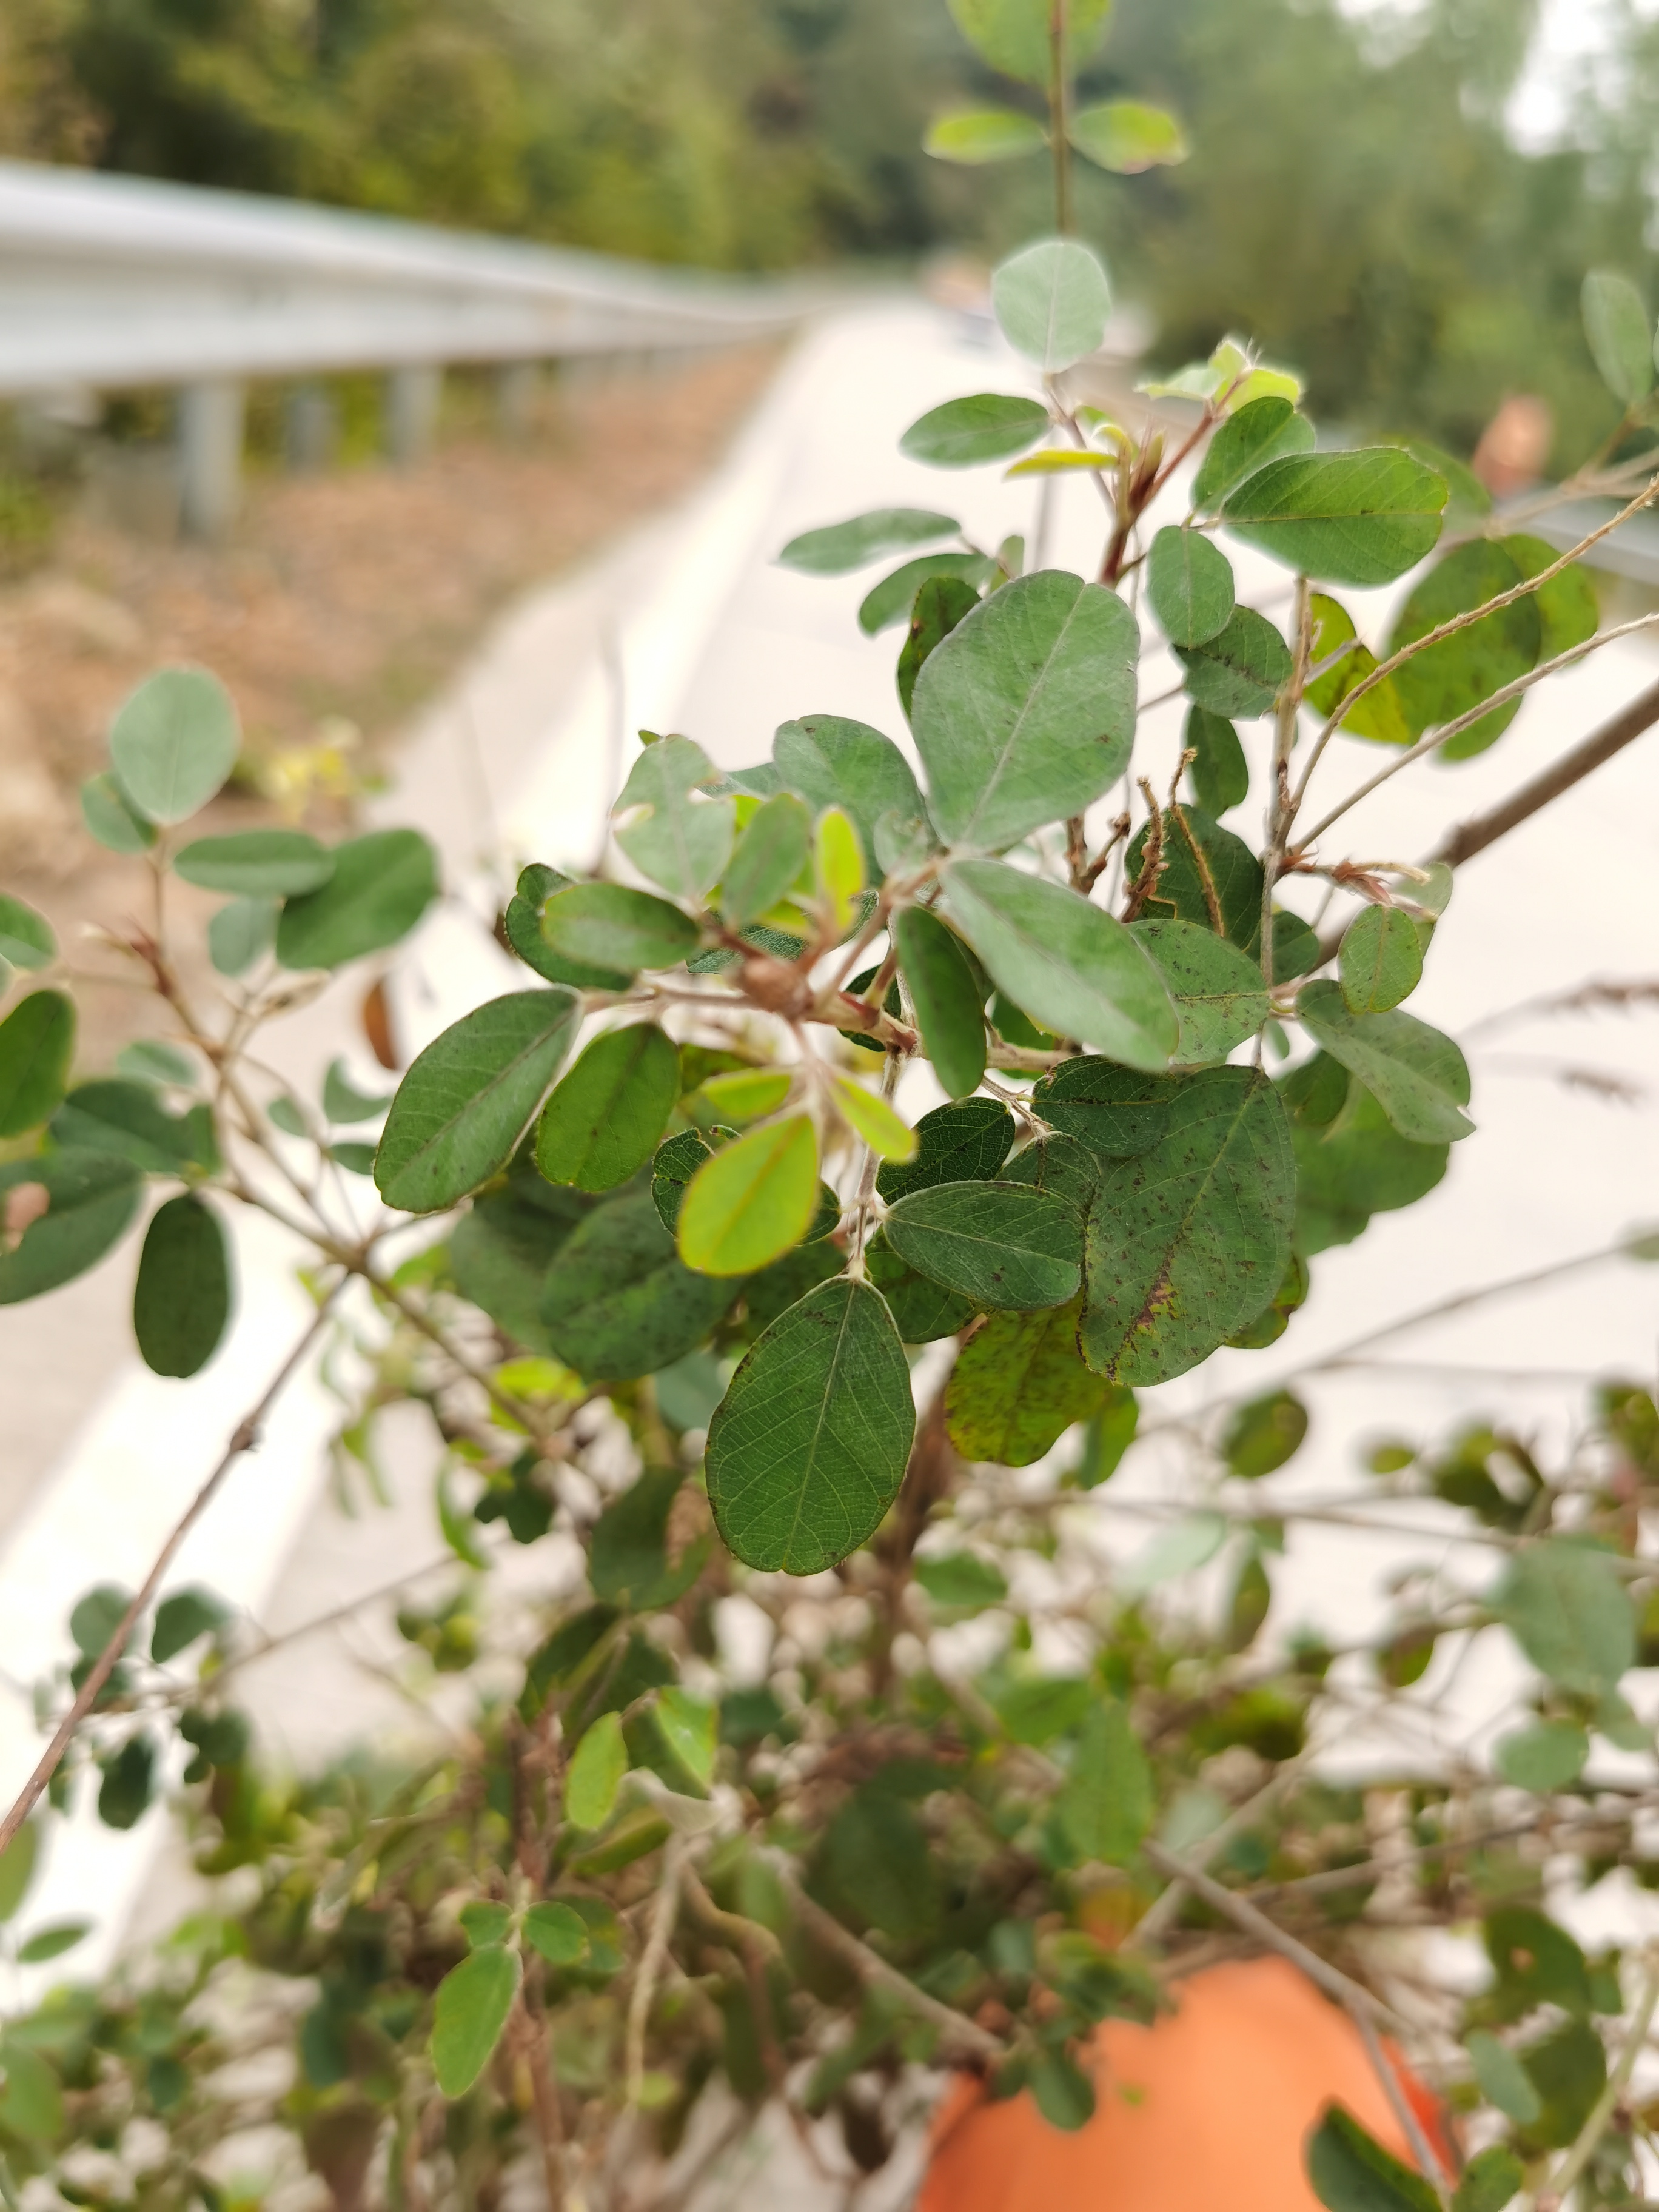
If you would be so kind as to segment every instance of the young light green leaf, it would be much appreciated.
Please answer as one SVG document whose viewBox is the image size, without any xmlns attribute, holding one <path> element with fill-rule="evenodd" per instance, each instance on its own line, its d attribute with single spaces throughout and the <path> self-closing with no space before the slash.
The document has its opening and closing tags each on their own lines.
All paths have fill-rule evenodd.
<svg viewBox="0 0 1659 2212">
<path fill-rule="evenodd" d="M 1050 419 L 1048 409 L 1042 401 L 1027 397 L 981 393 L 953 399 L 931 410 L 909 426 L 900 440 L 900 450 L 908 458 L 935 466 L 963 467 L 1006 458 L 1024 451 L 1047 434 Z"/>
<path fill-rule="evenodd" d="M 1634 1614 L 1626 1588 L 1607 1554 L 1589 1546 L 1562 1540 L 1546 1540 L 1516 1554 L 1492 1599 L 1492 1608 L 1540 1673 L 1572 1692 L 1592 1694 L 1613 1687 L 1636 1659 Z"/>
<path fill-rule="evenodd" d="M 1001 264 L 992 276 L 992 302 L 998 323 L 1012 345 L 1049 374 L 1063 370 L 1099 349 L 1111 305 L 1106 272 L 1093 251 L 1073 239 L 1049 239 L 1027 246 Z"/>
<path fill-rule="evenodd" d="M 64 2132 L 65 2112 L 62 2082 L 52 2065 L 16 2033 L 0 2041 L 0 2069 L 3 2069 L 4 2087 L 0 2092 L 0 2128 L 36 2148 L 57 2142 Z M 148 1758 L 150 1749 L 147 1739 L 138 1739 L 134 1747 Z M 111 1820 L 110 1826 L 131 1826 L 131 1820 Z M 105 1800 L 100 1791 L 100 1812 Z"/>
<path fill-rule="evenodd" d="M 1014 109 L 959 109 L 935 118 L 923 138 L 923 150 L 933 157 L 961 164 L 978 165 L 1009 160 L 1044 150 L 1048 136 L 1035 118 Z"/>
<path fill-rule="evenodd" d="M 90 835 L 104 848 L 125 855 L 141 854 L 156 842 L 157 830 L 139 814 L 112 775 L 105 773 L 88 779 L 81 786 L 80 799 L 82 818 Z"/>
<path fill-rule="evenodd" d="M 436 1992 L 430 2049 L 439 2090 L 448 2099 L 465 2096 L 477 2081 L 500 2040 L 518 1993 L 522 1973 L 522 1960 L 517 1952 L 494 1946 L 472 1952 L 443 1978 Z"/>
<path fill-rule="evenodd" d="M 94 1266 L 126 1231 L 138 1209 L 143 1187 L 141 1173 L 127 1161 L 100 1152 L 60 1150 L 45 1156 L 0 1164 L 0 1210 L 15 1191 L 33 1200 L 21 1238 L 0 1247 L 0 1305 L 27 1300 L 76 1278 Z"/>
<path fill-rule="evenodd" d="M 656 1711 L 657 1723 L 672 1752 L 696 1781 L 706 1789 L 713 1778 L 717 1741 L 718 1713 L 716 1707 L 696 1698 L 678 1686 L 668 1686 L 658 1693 Z"/>
<path fill-rule="evenodd" d="M 1200 531 L 1166 526 L 1155 535 L 1147 561 L 1146 587 L 1152 609 L 1172 646 L 1198 647 L 1224 630 L 1234 610 L 1234 573 L 1225 556 Z"/>
<path fill-rule="evenodd" d="M 255 830 L 198 840 L 180 849 L 172 864 L 181 879 L 202 888 L 249 898 L 275 899 L 318 890 L 332 878 L 336 866 L 333 854 L 315 838 L 300 830 L 277 829 Z"/>
<path fill-rule="evenodd" d="M 1016 579 L 966 617 L 930 656 L 915 686 L 911 714 L 917 746 L 928 772 L 933 818 L 955 845 L 1002 848 L 1038 826 L 1082 811 L 1121 773 L 1133 736 L 1139 633 L 1133 615 L 1115 592 L 1060 571 Z"/>
<path fill-rule="evenodd" d="M 677 897 L 696 903 L 720 876 L 732 853 L 736 811 L 732 798 L 702 798 L 693 795 L 715 772 L 700 747 L 685 737 L 670 735 L 647 747 L 635 763 L 613 811 L 614 816 L 629 817 L 616 832 L 617 843 L 642 873 Z"/>
<path fill-rule="evenodd" d="M 550 896 L 543 909 L 542 936 L 556 953 L 568 960 L 597 966 L 606 962 L 631 974 L 640 969 L 659 969 L 677 966 L 696 950 L 700 937 L 696 924 L 679 908 L 652 895 L 623 886 L 604 883 L 574 885 Z"/>
<path fill-rule="evenodd" d="M 1304 986 L 1297 1000 L 1297 1016 L 1318 1044 L 1348 1069 L 1371 1092 L 1401 1135 L 1424 1145 L 1455 1141 L 1472 1133 L 1474 1125 L 1462 1110 L 1471 1094 L 1467 1063 L 1453 1040 L 1401 1011 L 1358 1016 L 1350 1012 L 1339 984 L 1321 980 Z"/>
<path fill-rule="evenodd" d="M 691 1179 L 678 1216 L 678 1247 L 685 1266 L 705 1274 L 730 1277 L 754 1273 L 801 1242 L 811 1223 L 819 1200 L 817 1135 L 808 1115 L 798 1115 L 750 1132 L 708 1158 Z"/>
<path fill-rule="evenodd" d="M 1390 679 L 1412 735 L 1463 716 L 1498 689 L 1528 673 L 1537 662 L 1542 639 L 1541 615 L 1534 596 L 1513 602 L 1406 660 Z M 1396 620 L 1388 648 L 1391 655 L 1452 617 L 1469 611 L 1522 584 L 1522 570 L 1500 542 L 1477 538 L 1455 549 L 1416 585 Z M 1495 709 L 1442 748 L 1442 759 L 1467 758 L 1492 743 L 1519 712 L 1518 698 Z"/>
<path fill-rule="evenodd" d="M 1027 1013 L 1060 1036 L 1075 1037 L 1130 1066 L 1160 1073 L 1179 1042 L 1176 1012 L 1157 967 L 1123 924 L 1067 887 L 1037 878 L 994 860 L 953 862 L 944 876 L 948 908 L 996 984 Z"/>
<path fill-rule="evenodd" d="M 1080 1283 L 1080 1221 L 1074 1209 L 1056 1195 L 1006 1182 L 934 1185 L 902 1198 L 888 1215 L 884 1231 L 890 1249 L 915 1271 L 988 1309 L 1025 1310 L 1063 1305 L 1076 1295 Z"/>
<path fill-rule="evenodd" d="M 846 811 L 834 805 L 823 812 L 815 826 L 813 842 L 814 882 L 817 892 L 837 936 L 844 936 L 852 925 L 856 901 L 865 884 L 863 859 L 858 831 Z"/>
<path fill-rule="evenodd" d="M 1627 410 L 1634 407 L 1650 392 L 1656 378 L 1653 326 L 1641 294 L 1629 279 L 1615 270 L 1598 270 L 1587 273 L 1582 287 L 1582 309 L 1586 337 L 1598 371 L 1612 392 Z"/>
<path fill-rule="evenodd" d="M 277 924 L 276 951 L 282 965 L 294 970 L 331 969 L 401 940 L 422 918 L 438 891 L 436 853 L 426 838 L 415 830 L 401 829 L 369 833 L 333 848 L 334 873 L 320 889 L 288 900 Z"/>
<path fill-rule="evenodd" d="M 1180 163 L 1188 158 L 1190 149 L 1178 120 L 1166 110 L 1133 100 L 1114 100 L 1086 106 L 1072 113 L 1066 131 L 1072 144 L 1088 159 L 1114 173 L 1139 174 L 1153 167 Z"/>
<path fill-rule="evenodd" d="M 1412 918 L 1401 909 L 1367 905 L 1352 922 L 1343 936 L 1339 954 L 1339 975 L 1343 998 L 1350 1012 L 1358 1016 L 1389 1012 L 1409 996 L 1421 978 L 1423 963 L 1421 939 Z"/>
<path fill-rule="evenodd" d="M 1249 792 L 1249 770 L 1246 757 L 1231 721 L 1194 702 L 1188 709 L 1182 737 L 1182 747 L 1196 755 L 1188 769 L 1198 806 L 1215 818 L 1242 803 Z"/>
<path fill-rule="evenodd" d="M 230 1258 L 225 1231 L 216 1212 L 198 1196 L 185 1194 L 166 1202 L 153 1216 L 145 1236 L 134 1293 L 133 1325 L 140 1352 L 151 1370 L 164 1376 L 186 1378 L 198 1372 L 218 1350 L 234 1305 Z"/>
<path fill-rule="evenodd" d="M 447 1029 L 415 1059 L 393 1097 L 375 1158 L 374 1182 L 388 1204 L 412 1212 L 432 1212 L 453 1205 L 499 1170 L 507 1162 L 563 1060 L 580 1020 L 580 1000 L 568 988 L 511 994 L 484 1004 Z"/>
<path fill-rule="evenodd" d="M 1502 2212 L 1524 2185 L 1525 2168 L 1515 2151 L 1504 2144 L 1492 2144 L 1475 2154 L 1466 2166 L 1452 2195 L 1450 2212 Z"/>
<path fill-rule="evenodd" d="M 1293 671 L 1290 650 L 1275 628 L 1253 609 L 1237 605 L 1223 628 L 1197 647 L 1176 647 L 1176 656 L 1185 670 L 1185 688 L 1195 702 L 1218 716 L 1254 718 L 1271 712 L 1279 690 Z"/>
<path fill-rule="evenodd" d="M 1530 2125 L 1540 2118 L 1542 2107 L 1539 2094 L 1520 2058 L 1488 2030 L 1476 2029 L 1468 2037 L 1466 2045 L 1477 2085 L 1489 2103 L 1521 2125 Z"/>
<path fill-rule="evenodd" d="M 1085 1355 L 1095 1370 L 1133 1387 L 1167 1380 L 1192 1368 L 1270 1302 L 1286 1269 L 1297 1182 L 1288 1117 L 1273 1085 L 1255 1071 L 1226 1067 L 1205 1071 L 1174 1088 L 1166 1133 L 1149 1152 L 1105 1168 L 1085 1237 L 1087 1304 L 1080 1337 Z"/>
<path fill-rule="evenodd" d="M 994 69 L 1014 79 L 1046 89 L 1053 66 L 1051 0 L 950 0 L 951 12 L 963 36 Z M 1063 18 L 1065 27 L 1064 67 L 1073 75 L 1087 63 L 1104 34 L 1112 0 L 1070 0 Z"/>
<path fill-rule="evenodd" d="M 46 1122 L 63 1100 L 76 1034 L 76 1012 L 72 1001 L 62 992 L 42 988 L 26 996 L 0 1024 L 0 1137 L 18 1137 Z"/>
<path fill-rule="evenodd" d="M 872 637 L 888 628 L 909 620 L 921 587 L 927 581 L 940 578 L 951 578 L 973 586 L 976 598 L 980 587 L 994 580 L 1000 571 L 994 558 L 969 552 L 924 555 L 907 562 L 880 580 L 862 600 L 857 615 L 860 629 Z"/>
<path fill-rule="evenodd" d="M 1259 965 L 1238 947 L 1210 930 L 1189 921 L 1156 920 L 1133 924 L 1133 933 L 1159 969 L 1176 1012 L 1180 1034 L 1171 1067 L 1200 1067 L 1225 1060 L 1233 1048 L 1265 1024 L 1270 1009 Z"/>
<path fill-rule="evenodd" d="M 525 1915 L 523 1928 L 524 1937 L 547 1963 L 557 1968 L 576 1964 L 583 1960 L 590 1948 L 587 1924 L 570 1905 L 555 1900 L 532 1904 Z"/>
<path fill-rule="evenodd" d="M 815 811 L 840 805 L 859 826 L 867 862 L 874 862 L 874 826 L 890 810 L 907 817 L 925 817 L 926 810 L 914 772 L 898 747 L 881 732 L 860 722 L 836 716 L 813 714 L 781 725 L 774 736 L 774 761 L 786 787 L 804 798 Z"/>
<path fill-rule="evenodd" d="M 729 929 L 738 930 L 777 904 L 807 869 L 811 858 L 811 818 L 808 807 L 793 793 L 783 792 L 763 802 L 739 836 L 721 884 L 720 902 L 722 917 Z"/>
<path fill-rule="evenodd" d="M 1544 1722 L 1504 1735 L 1493 1746 L 1493 1764 L 1501 1779 L 1535 1795 L 1546 1795 L 1567 1788 L 1578 1778 L 1589 1754 L 1589 1741 L 1585 1730 L 1573 1723 Z"/>
<path fill-rule="evenodd" d="M 1231 412 L 1215 431 L 1193 484 L 1194 507 L 1206 511 L 1220 506 L 1229 494 L 1271 460 L 1312 450 L 1316 435 L 1313 423 L 1297 411 L 1291 398 L 1272 395 L 1253 399 Z"/>
<path fill-rule="evenodd" d="M 1308 2139 L 1305 2157 L 1310 2183 L 1327 2212 L 1439 2212 L 1440 2199 L 1429 2182 L 1385 2150 L 1340 2104 L 1327 2107 L 1320 2124 Z"/>
<path fill-rule="evenodd" d="M 503 1945 L 509 1933 L 513 1917 L 512 1910 L 505 1904 L 494 1899 L 475 1899 L 462 1906 L 458 1917 L 464 1933 L 473 1950 Z"/>
<path fill-rule="evenodd" d="M 1070 1772 L 1054 1806 L 1061 1828 L 1080 1860 L 1125 1864 L 1132 1858 L 1152 1826 L 1155 1806 L 1152 1771 L 1122 1705 L 1114 1698 L 1094 1703 L 1084 1720 Z"/>
<path fill-rule="evenodd" d="M 932 1109 L 915 1124 L 916 1152 L 908 1162 L 885 1162 L 878 1172 L 878 1193 L 890 1204 L 913 1190 L 940 1183 L 988 1179 L 994 1176 L 1015 1140 L 1015 1122 L 1007 1108 L 994 1099 L 973 1097 Z"/>
<path fill-rule="evenodd" d="M 906 641 L 902 648 L 896 671 L 896 688 L 908 720 L 913 714 L 915 688 L 923 666 L 933 651 L 979 604 L 979 593 L 968 583 L 952 577 L 935 577 L 924 582 L 915 595 Z M 878 860 L 889 873 L 905 871 L 927 857 L 932 841 L 924 822 L 890 812 L 878 819 L 875 841 Z M 896 830 L 901 842 L 890 845 L 884 842 L 884 824 Z"/>
<path fill-rule="evenodd" d="M 1076 1347 L 1082 1303 L 1079 1297 L 1060 1307 L 1029 1312 L 994 1311 L 959 1353 L 945 1389 L 945 1422 L 951 1443 L 964 1459 L 1024 1467 L 1042 1457 L 1073 1424 L 1090 1419 L 1102 1409 L 1112 1387 L 1087 1367 Z"/>
<path fill-rule="evenodd" d="M 612 1200 L 591 1213 L 561 1247 L 544 1280 L 540 1322 L 553 1352 L 590 1382 L 627 1380 L 658 1371 L 698 1347 L 738 1295 L 738 1281 L 692 1272 L 681 1262 L 649 1193 L 642 1191 Z"/>
<path fill-rule="evenodd" d="M 234 704 L 220 679 L 202 668 L 166 667 L 142 682 L 120 706 L 111 728 L 109 742 L 112 767 L 123 793 L 139 813 L 152 823 L 166 825 L 181 822 L 200 809 L 222 787 L 236 760 L 241 738 Z"/>
<path fill-rule="evenodd" d="M 790 540 L 777 556 L 779 563 L 815 575 L 838 575 L 864 566 L 890 552 L 957 533 L 961 526 L 954 518 L 916 508 L 886 508 L 872 511 L 840 524 L 811 530 Z"/>
<path fill-rule="evenodd" d="M 629 1762 L 620 1715 L 613 1711 L 603 1714 L 585 1731 L 570 1760 L 565 1779 L 563 1807 L 565 1815 L 574 1826 L 591 1832 L 601 1828 L 612 1814 Z"/>
<path fill-rule="evenodd" d="M 216 972 L 232 977 L 242 975 L 256 961 L 274 949 L 281 909 L 275 900 L 236 899 L 228 902 L 210 918 L 207 927 L 210 957 Z"/>
<path fill-rule="evenodd" d="M 1447 492 L 1445 480 L 1398 447 L 1382 447 L 1343 452 L 1288 456 L 1272 461 L 1233 489 L 1223 506 L 1223 519 L 1231 530 L 1284 564 L 1313 578 L 1364 587 L 1390 583 L 1424 557 L 1439 538 Z"/>
<path fill-rule="evenodd" d="M 0 893 L 0 961 L 29 972 L 46 967 L 57 957 L 58 948 L 54 933 L 43 916 L 21 900 Z"/>
<path fill-rule="evenodd" d="M 866 1541 L 880 1523 L 902 1484 L 915 1428 L 909 1373 L 894 1320 L 879 1294 L 867 1285 L 842 1277 L 815 1288 L 767 1328 L 741 1362 L 709 1426 L 706 1454 L 708 1494 L 719 1532 L 734 1556 L 757 1569 L 811 1575 L 832 1565 Z"/>
<path fill-rule="evenodd" d="M 914 906 L 902 910 L 893 920 L 894 936 L 926 1050 L 942 1089 L 952 1098 L 963 1098 L 976 1091 L 985 1073 L 987 1043 L 981 996 L 958 939 L 931 910 Z"/>
<path fill-rule="evenodd" d="M 851 1079 L 836 1073 L 831 1079 L 836 1106 L 850 1127 L 884 1162 L 906 1163 L 915 1158 L 918 1147 L 915 1133 L 886 1102 Z"/>
<path fill-rule="evenodd" d="M 1293 1456 L 1305 1439 L 1310 1424 L 1306 1407 L 1291 1391 L 1281 1389 L 1241 1406 L 1230 1419 L 1219 1439 L 1220 1454 L 1231 1474 L 1246 1480 L 1258 1480 L 1276 1471 Z"/>
<path fill-rule="evenodd" d="M 605 1033 L 592 1039 L 548 1097 L 537 1126 L 536 1166 L 547 1181 L 598 1194 L 629 1181 L 654 1152 L 679 1092 L 678 1049 L 659 1027 L 643 1022 Z"/>
</svg>

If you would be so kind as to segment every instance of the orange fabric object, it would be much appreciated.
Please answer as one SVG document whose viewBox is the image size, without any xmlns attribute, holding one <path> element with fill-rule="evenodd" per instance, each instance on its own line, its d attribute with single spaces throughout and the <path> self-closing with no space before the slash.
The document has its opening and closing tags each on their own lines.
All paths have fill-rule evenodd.
<svg viewBox="0 0 1659 2212">
<path fill-rule="evenodd" d="M 1097 2111 L 1090 2124 L 1070 2134 L 1044 2121 L 1030 2094 L 990 2103 L 977 2081 L 963 2080 L 947 2095 L 934 2124 L 935 2151 L 915 2212 L 1322 2212 L 1304 2171 L 1304 2142 L 1328 2102 L 1339 2101 L 1396 2156 L 1414 2162 L 1352 2022 L 1284 1960 L 1270 1958 L 1213 1967 L 1174 1985 L 1176 2009 L 1148 2028 L 1117 2019 L 1103 2023 L 1095 2035 Z M 1429 2092 L 1401 2066 L 1401 2079 L 1437 2152 L 1440 2120 Z"/>
</svg>

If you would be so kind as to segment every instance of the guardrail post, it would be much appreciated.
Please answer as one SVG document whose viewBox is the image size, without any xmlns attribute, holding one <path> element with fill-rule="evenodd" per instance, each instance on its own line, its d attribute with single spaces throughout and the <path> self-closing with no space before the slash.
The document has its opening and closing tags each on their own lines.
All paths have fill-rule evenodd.
<svg viewBox="0 0 1659 2212">
<path fill-rule="evenodd" d="M 307 473 L 327 469 L 334 459 L 338 431 L 337 410 L 332 393 L 320 383 L 308 382 L 290 386 L 285 400 L 284 441 L 287 465 L 293 473 Z"/>
<path fill-rule="evenodd" d="M 388 456 L 398 464 L 409 464 L 421 459 L 430 449 L 435 435 L 442 391 L 442 368 L 435 365 L 406 365 L 390 373 L 386 387 L 385 437 Z"/>
<path fill-rule="evenodd" d="M 239 511 L 245 407 L 245 388 L 235 381 L 217 380 L 185 386 L 178 394 L 177 429 L 180 481 L 180 524 L 185 537 L 211 542 L 225 535 Z"/>
<path fill-rule="evenodd" d="M 534 412 L 540 384 L 540 365 L 529 360 L 498 366 L 495 374 L 495 394 L 497 427 L 501 436 L 517 443 L 527 437 L 533 425 Z"/>
</svg>

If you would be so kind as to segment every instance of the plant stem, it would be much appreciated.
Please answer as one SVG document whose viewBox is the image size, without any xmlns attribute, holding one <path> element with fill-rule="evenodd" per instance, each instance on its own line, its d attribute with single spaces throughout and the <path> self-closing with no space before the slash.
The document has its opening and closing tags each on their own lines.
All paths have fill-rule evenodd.
<svg viewBox="0 0 1659 2212">
<path fill-rule="evenodd" d="M 1659 1997 L 1659 1966 L 1650 1964 L 1620 2055 L 1603 2089 L 1559 2168 L 1539 2191 L 1536 2201 L 1539 2212 L 1560 2204 L 1583 2173 L 1615 2113 L 1647 2039 Z"/>
<path fill-rule="evenodd" d="M 1659 720 L 1659 684 L 1655 683 L 1540 775 L 1528 782 L 1499 805 L 1450 830 L 1430 858 L 1455 867 L 1480 853 L 1608 760 Z"/>
<path fill-rule="evenodd" d="M 1051 0 L 1049 25 L 1050 78 L 1048 94 L 1051 149 L 1053 158 L 1056 232 L 1062 237 L 1071 234 L 1073 226 L 1070 159 L 1066 39 L 1068 0 Z"/>
<path fill-rule="evenodd" d="M 660 1884 L 653 1904 L 646 1944 L 635 1978 L 626 2020 L 625 2051 L 626 2102 L 637 2108 L 644 2094 L 645 2045 L 651 2005 L 665 1961 L 678 1912 L 684 1845 L 675 1837 L 667 1847 Z"/>
</svg>

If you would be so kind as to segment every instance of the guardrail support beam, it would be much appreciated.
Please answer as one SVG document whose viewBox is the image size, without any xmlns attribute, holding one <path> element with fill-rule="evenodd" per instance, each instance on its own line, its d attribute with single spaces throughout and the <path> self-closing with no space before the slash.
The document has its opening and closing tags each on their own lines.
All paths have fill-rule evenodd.
<svg viewBox="0 0 1659 2212">
<path fill-rule="evenodd" d="M 224 537 L 239 512 L 245 411 L 245 388 L 236 380 L 216 380 L 183 386 L 177 398 L 177 428 L 180 483 L 180 526 L 186 538 L 211 543 Z"/>
<path fill-rule="evenodd" d="M 531 434 L 541 380 L 540 365 L 526 360 L 499 366 L 495 374 L 495 396 L 497 428 L 501 435 L 511 442 L 520 442 Z"/>
<path fill-rule="evenodd" d="M 435 365 L 406 365 L 392 371 L 386 381 L 385 440 L 388 456 L 395 463 L 404 465 L 422 459 L 430 450 L 435 437 L 442 391 L 442 368 Z"/>
<path fill-rule="evenodd" d="M 292 473 L 308 473 L 326 470 L 334 460 L 338 436 L 338 412 L 332 392 L 322 383 L 308 381 L 290 387 L 286 396 L 284 411 L 284 444 L 287 465 Z"/>
</svg>

